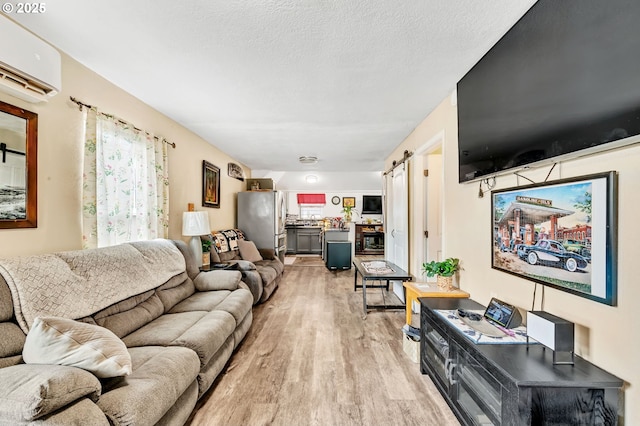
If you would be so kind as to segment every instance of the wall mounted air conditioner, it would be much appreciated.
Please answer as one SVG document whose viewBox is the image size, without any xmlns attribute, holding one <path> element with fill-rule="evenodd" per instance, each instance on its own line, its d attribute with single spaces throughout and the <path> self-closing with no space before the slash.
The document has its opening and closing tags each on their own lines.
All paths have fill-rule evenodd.
<svg viewBox="0 0 640 426">
<path fill-rule="evenodd" d="M 32 103 L 45 102 L 61 90 L 61 57 L 59 51 L 4 16 L 0 15 L 0 90 L 13 96 Z"/>
</svg>

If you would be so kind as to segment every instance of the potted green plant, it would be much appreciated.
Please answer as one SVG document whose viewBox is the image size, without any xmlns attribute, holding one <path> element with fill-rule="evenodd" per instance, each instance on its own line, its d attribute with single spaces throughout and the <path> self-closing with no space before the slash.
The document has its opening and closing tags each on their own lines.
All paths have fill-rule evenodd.
<svg viewBox="0 0 640 426">
<path fill-rule="evenodd" d="M 449 258 L 440 262 L 432 261 L 427 263 L 423 263 L 422 268 L 424 273 L 426 273 L 428 277 L 436 276 L 439 287 L 450 291 L 453 287 L 453 276 L 460 268 L 459 259 L 455 258 Z"/>
<path fill-rule="evenodd" d="M 210 254 L 212 243 L 212 241 L 207 239 L 203 239 L 202 241 L 201 239 L 202 245 L 203 259 L 203 265 L 209 265 L 210 263 L 210 258 L 211 260 Z"/>
<path fill-rule="evenodd" d="M 353 213 L 357 214 L 357 212 L 353 206 L 344 206 L 342 210 L 342 213 L 344 213 L 345 222 L 349 223 L 352 219 L 352 215 Z"/>
</svg>

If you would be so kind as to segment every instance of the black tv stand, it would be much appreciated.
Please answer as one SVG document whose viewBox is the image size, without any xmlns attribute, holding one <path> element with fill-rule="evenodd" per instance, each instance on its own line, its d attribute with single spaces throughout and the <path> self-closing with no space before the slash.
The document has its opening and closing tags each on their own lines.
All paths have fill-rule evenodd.
<svg viewBox="0 0 640 426">
<path fill-rule="evenodd" d="M 622 412 L 623 400 L 623 381 L 577 356 L 574 365 L 553 365 L 553 353 L 541 345 L 511 344 L 476 344 L 465 336 L 434 311 L 462 309 L 483 310 L 484 306 L 470 299 L 435 298 L 421 298 L 421 373 L 429 375 L 461 423 L 465 425 L 491 425 L 585 424 L 616 425 Z"/>
</svg>

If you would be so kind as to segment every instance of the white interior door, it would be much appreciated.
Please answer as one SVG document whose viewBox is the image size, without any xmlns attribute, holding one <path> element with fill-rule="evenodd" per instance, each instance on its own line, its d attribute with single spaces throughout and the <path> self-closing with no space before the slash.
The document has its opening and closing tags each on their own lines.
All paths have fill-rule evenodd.
<svg viewBox="0 0 640 426">
<path fill-rule="evenodd" d="M 386 199 L 387 221 L 385 225 L 387 239 L 385 243 L 385 258 L 408 272 L 408 175 L 407 166 L 404 162 L 402 165 L 395 168 L 387 177 L 386 181 L 387 195 Z M 403 288 L 401 282 L 394 282 L 393 291 L 402 300 L 404 300 Z"/>
</svg>

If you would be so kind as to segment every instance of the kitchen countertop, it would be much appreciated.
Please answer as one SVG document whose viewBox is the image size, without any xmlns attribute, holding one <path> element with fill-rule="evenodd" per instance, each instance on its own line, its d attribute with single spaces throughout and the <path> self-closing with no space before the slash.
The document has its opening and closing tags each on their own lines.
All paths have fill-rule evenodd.
<svg viewBox="0 0 640 426">
<path fill-rule="evenodd" d="M 326 228 L 322 226 L 318 225 L 312 225 L 292 224 L 287 224 L 289 225 L 285 225 L 285 229 L 319 229 L 323 232 L 349 232 L 349 228 Z"/>
</svg>

